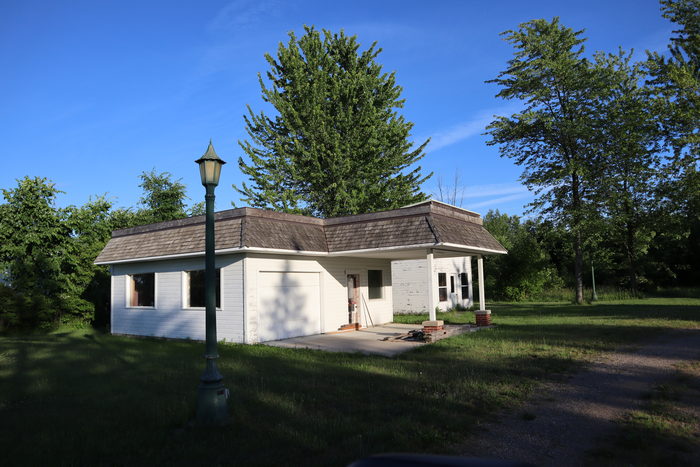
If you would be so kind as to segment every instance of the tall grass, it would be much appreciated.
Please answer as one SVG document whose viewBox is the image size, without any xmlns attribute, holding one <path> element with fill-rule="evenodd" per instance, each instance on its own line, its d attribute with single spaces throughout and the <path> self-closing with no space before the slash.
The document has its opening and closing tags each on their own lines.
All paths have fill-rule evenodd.
<svg viewBox="0 0 700 467">
<path fill-rule="evenodd" d="M 609 286 L 601 286 L 596 288 L 597 299 L 603 301 L 617 301 L 633 299 L 657 297 L 670 298 L 700 298 L 700 287 L 684 287 L 659 288 L 649 291 L 635 291 L 619 287 Z M 563 287 L 561 288 L 552 288 L 545 290 L 538 294 L 532 295 L 521 301 L 526 303 L 539 302 L 573 302 L 575 298 L 575 288 Z M 584 287 L 584 300 L 591 301 L 593 296 L 592 288 Z"/>
</svg>

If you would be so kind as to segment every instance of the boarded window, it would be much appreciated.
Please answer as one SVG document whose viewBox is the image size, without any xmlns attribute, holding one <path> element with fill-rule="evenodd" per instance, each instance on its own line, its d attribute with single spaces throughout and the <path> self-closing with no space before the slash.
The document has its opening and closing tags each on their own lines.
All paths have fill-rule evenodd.
<svg viewBox="0 0 700 467">
<path fill-rule="evenodd" d="M 205 274 L 204 270 L 187 271 L 188 293 L 187 307 L 205 307 Z M 216 268 L 216 307 L 220 308 L 220 269 Z"/>
<path fill-rule="evenodd" d="M 462 300 L 466 300 L 469 298 L 468 285 L 468 277 L 467 273 L 460 273 L 461 293 Z"/>
<path fill-rule="evenodd" d="M 135 274 L 130 276 L 130 306 L 135 307 L 154 307 L 155 287 L 155 273 L 145 273 L 143 274 Z"/>
<path fill-rule="evenodd" d="M 382 294 L 383 287 L 382 274 L 382 270 L 368 270 L 368 293 L 369 299 L 381 299 L 383 295 Z"/>
<path fill-rule="evenodd" d="M 447 278 L 446 273 L 438 273 L 438 283 L 439 301 L 442 302 L 447 301 Z"/>
</svg>

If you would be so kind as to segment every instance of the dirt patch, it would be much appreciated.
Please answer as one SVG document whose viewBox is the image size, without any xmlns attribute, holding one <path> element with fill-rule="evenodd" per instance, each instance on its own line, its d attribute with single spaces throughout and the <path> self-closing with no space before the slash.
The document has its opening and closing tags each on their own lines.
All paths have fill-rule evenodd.
<svg viewBox="0 0 700 467">
<path fill-rule="evenodd" d="M 497 422 L 484 425 L 466 442 L 462 455 L 524 461 L 539 465 L 585 465 L 591 462 L 589 454 L 601 445 L 602 440 L 614 438 L 619 428 L 618 422 L 628 414 L 643 407 L 645 399 L 654 386 L 673 377 L 676 365 L 693 364 L 700 356 L 700 330 L 682 330 L 666 333 L 641 347 L 620 350 L 599 356 L 582 371 L 572 376 L 568 381 L 548 383 L 538 388 L 534 396 L 518 410 L 502 414 Z"/>
</svg>

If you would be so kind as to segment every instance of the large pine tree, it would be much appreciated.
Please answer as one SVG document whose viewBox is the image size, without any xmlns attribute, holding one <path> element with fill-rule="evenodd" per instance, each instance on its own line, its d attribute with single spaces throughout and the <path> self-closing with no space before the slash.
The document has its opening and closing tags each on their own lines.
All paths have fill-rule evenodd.
<svg viewBox="0 0 700 467">
<path fill-rule="evenodd" d="M 362 52 L 355 36 L 319 31 L 307 26 L 304 35 L 298 39 L 292 32 L 287 45 L 280 43 L 276 58 L 266 53 L 270 69 L 266 74 L 269 85 L 259 76 L 263 100 L 274 107 L 276 115 L 268 116 L 265 112 L 255 113 L 248 105 L 248 114 L 244 118 L 249 139 L 238 142 L 249 159 L 239 158 L 239 166 L 251 183 L 233 187 L 244 196 L 240 200 L 252 206 L 287 212 L 308 214 L 326 217 L 362 213 L 394 208 L 426 199 L 419 186 L 429 177 L 421 175 L 421 167 L 413 165 L 424 156 L 423 152 L 428 140 L 414 148 L 409 136 L 413 125 L 397 113 L 404 103 L 400 96 L 402 88 L 396 84 L 395 73 L 385 73 L 375 59 L 381 51 L 375 43 Z"/>
</svg>

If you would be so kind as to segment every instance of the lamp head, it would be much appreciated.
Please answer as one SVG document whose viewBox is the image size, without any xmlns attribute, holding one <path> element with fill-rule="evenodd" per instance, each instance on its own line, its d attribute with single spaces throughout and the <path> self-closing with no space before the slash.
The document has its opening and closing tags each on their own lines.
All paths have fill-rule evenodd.
<svg viewBox="0 0 700 467">
<path fill-rule="evenodd" d="M 204 186 L 211 185 L 218 186 L 222 165 L 226 163 L 216 153 L 210 140 L 208 147 L 204 155 L 194 162 L 199 163 L 201 181 Z"/>
</svg>

